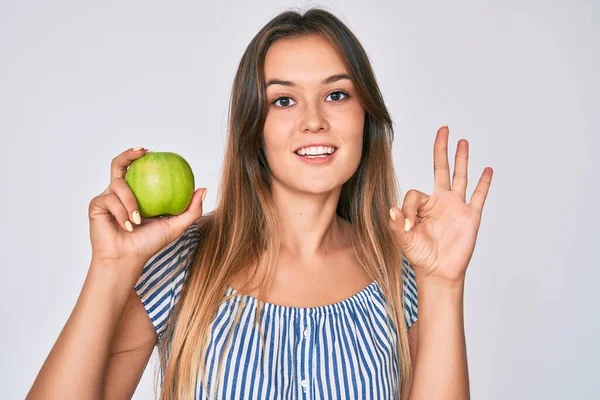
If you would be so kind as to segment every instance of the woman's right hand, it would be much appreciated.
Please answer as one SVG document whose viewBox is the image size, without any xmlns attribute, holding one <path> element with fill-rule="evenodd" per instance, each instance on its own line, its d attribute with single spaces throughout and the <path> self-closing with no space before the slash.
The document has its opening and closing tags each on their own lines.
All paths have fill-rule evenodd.
<svg viewBox="0 0 600 400">
<path fill-rule="evenodd" d="M 202 216 L 202 199 L 207 189 L 199 189 L 194 192 L 192 200 L 188 208 L 180 215 L 168 217 L 146 218 L 139 218 L 139 208 L 134 195 L 124 178 L 128 167 L 135 160 L 146 154 L 147 150 L 143 149 L 136 151 L 129 149 L 112 159 L 110 184 L 102 194 L 93 198 L 89 205 L 90 234 L 92 249 L 92 259 L 99 263 L 106 265 L 115 265 L 115 269 L 125 265 L 130 265 L 141 273 L 141 269 L 152 256 L 184 233 L 187 228 Z"/>
</svg>

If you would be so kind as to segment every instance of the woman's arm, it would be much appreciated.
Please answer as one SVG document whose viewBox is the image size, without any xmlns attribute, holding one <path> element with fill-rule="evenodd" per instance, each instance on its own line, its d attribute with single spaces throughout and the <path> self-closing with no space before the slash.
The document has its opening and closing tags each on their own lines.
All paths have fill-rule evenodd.
<svg viewBox="0 0 600 400">
<path fill-rule="evenodd" d="M 134 280 L 128 278 L 116 268 L 107 268 L 92 261 L 79 298 L 68 320 L 41 369 L 27 396 L 27 400 L 38 399 L 103 399 L 107 365 L 113 341 L 126 306 L 131 297 Z M 148 320 L 147 329 L 152 335 L 154 331 Z"/>
<path fill-rule="evenodd" d="M 411 367 L 414 371 L 415 362 L 417 353 L 416 354 L 416 350 L 418 345 L 418 320 L 414 321 L 408 330 L 409 349 L 411 356 Z M 401 400 L 410 400 L 409 396 L 411 389 L 412 381 L 410 381 L 405 389 L 401 392 Z"/>
<path fill-rule="evenodd" d="M 419 293 L 418 313 L 419 317 L 417 337 L 417 354 L 414 363 L 414 373 L 409 398 L 410 400 L 433 399 L 449 399 L 456 400 L 470 399 L 470 395 L 463 313 L 464 281 L 455 285 L 450 285 L 445 282 L 426 279 L 417 282 Z"/>
</svg>

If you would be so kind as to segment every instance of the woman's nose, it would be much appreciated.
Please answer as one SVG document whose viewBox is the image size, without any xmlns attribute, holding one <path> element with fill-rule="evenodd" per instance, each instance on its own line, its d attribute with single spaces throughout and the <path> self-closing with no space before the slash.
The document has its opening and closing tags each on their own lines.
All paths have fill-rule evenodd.
<svg viewBox="0 0 600 400">
<path fill-rule="evenodd" d="M 301 120 L 300 130 L 305 133 L 306 131 L 316 133 L 320 131 L 328 129 L 328 124 L 323 112 L 318 105 L 311 105 L 307 106 L 303 113 Z"/>
</svg>

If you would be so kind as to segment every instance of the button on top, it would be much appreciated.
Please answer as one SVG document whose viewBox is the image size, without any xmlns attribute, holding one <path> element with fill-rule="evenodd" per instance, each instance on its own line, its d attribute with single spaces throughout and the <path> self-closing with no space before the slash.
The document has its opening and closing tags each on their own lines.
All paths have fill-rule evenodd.
<svg viewBox="0 0 600 400">
<path fill-rule="evenodd" d="M 308 380 L 304 380 L 302 381 L 301 382 L 301 386 L 306 388 L 307 386 L 308 388 Z"/>
<path fill-rule="evenodd" d="M 309 328 L 307 328 L 305 329 L 303 334 L 305 338 L 308 338 L 310 333 L 310 332 Z"/>
</svg>

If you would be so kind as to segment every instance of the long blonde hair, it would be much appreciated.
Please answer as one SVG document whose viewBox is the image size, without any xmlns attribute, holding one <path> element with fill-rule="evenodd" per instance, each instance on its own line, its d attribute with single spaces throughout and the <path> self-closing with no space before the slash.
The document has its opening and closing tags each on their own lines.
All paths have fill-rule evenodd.
<svg viewBox="0 0 600 400">
<path fill-rule="evenodd" d="M 208 343 L 210 326 L 220 305 L 232 296 L 223 296 L 231 277 L 255 271 L 262 256 L 266 262 L 265 276 L 257 287 L 260 299 L 267 293 L 273 278 L 280 244 L 279 223 L 274 203 L 270 193 L 270 170 L 261 147 L 262 133 L 267 111 L 264 76 L 264 59 L 269 46 L 279 39 L 314 34 L 321 35 L 337 49 L 354 81 L 357 94 L 365 110 L 362 159 L 354 175 L 343 185 L 336 213 L 351 225 L 350 237 L 356 259 L 372 280 L 377 280 L 386 299 L 388 313 L 395 326 L 387 326 L 397 332 L 397 352 L 400 362 L 399 387 L 404 388 L 411 378 L 411 364 L 403 302 L 402 255 L 389 228 L 389 207 L 398 204 L 398 189 L 392 158 L 393 131 L 391 118 L 387 110 L 366 53 L 357 39 L 343 22 L 324 9 L 312 8 L 303 13 L 290 10 L 277 15 L 260 30 L 247 47 L 237 69 L 230 99 L 227 143 L 216 208 L 197 221 L 201 239 L 187 272 L 180 298 L 167 324 L 165 334 L 158 345 L 162 383 L 160 400 L 192 399 L 198 382 L 205 374 L 204 358 Z M 258 322 L 263 304 L 260 300 L 254 323 Z M 248 290 L 249 281 L 240 292 Z"/>
</svg>

